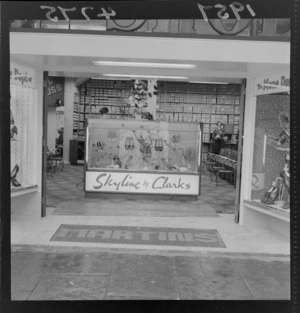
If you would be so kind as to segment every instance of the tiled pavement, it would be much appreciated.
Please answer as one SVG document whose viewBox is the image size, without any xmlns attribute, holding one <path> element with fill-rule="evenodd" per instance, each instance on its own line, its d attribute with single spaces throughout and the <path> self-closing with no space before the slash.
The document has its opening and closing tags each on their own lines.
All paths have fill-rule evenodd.
<svg viewBox="0 0 300 313">
<path fill-rule="evenodd" d="M 277 300 L 290 298 L 290 264 L 287 249 L 282 249 L 280 240 L 273 234 L 261 236 L 261 232 L 244 229 L 233 223 L 231 215 L 225 214 L 218 218 L 205 218 L 159 217 L 154 221 L 152 217 L 96 216 L 59 216 L 51 215 L 40 221 L 33 233 L 31 221 L 26 224 L 20 219 L 13 222 L 12 269 L 12 300 L 140 300 L 149 299 L 214 300 L 241 300 L 272 299 Z M 53 246 L 48 242 L 56 229 L 62 222 L 77 223 L 82 219 L 90 224 L 124 225 L 133 226 L 133 222 L 143 226 L 149 226 L 149 220 L 153 220 L 153 226 L 160 226 L 167 222 L 170 227 L 192 226 L 217 228 L 226 243 L 227 251 L 197 251 L 193 250 L 141 249 L 112 246 L 108 247 L 80 245 Z M 83 181 L 83 166 L 69 166 L 62 172 L 58 172 L 52 177 L 48 175 L 48 205 L 56 208 L 67 209 L 70 203 L 85 202 L 88 209 L 89 200 L 85 198 L 82 189 L 78 189 L 76 185 Z M 204 203 L 211 205 L 209 210 L 225 213 L 233 213 L 234 204 L 234 187 L 226 183 L 217 187 L 207 176 L 202 176 L 202 195 L 200 201 L 195 201 L 203 207 Z M 262 254 L 261 251 L 273 251 L 272 254 Z M 285 255 L 277 255 L 273 253 L 285 253 Z M 118 198 L 115 203 L 122 203 Z M 230 224 L 226 219 L 230 217 Z M 257 245 L 258 241 L 264 244 Z M 248 251 L 259 251 L 254 253 Z"/>
<path fill-rule="evenodd" d="M 53 214 L 58 214 L 91 215 L 97 215 L 97 211 L 99 200 L 84 198 L 83 183 L 83 166 L 71 166 L 65 166 L 64 171 L 58 171 L 52 176 L 48 173 L 47 180 L 47 206 L 59 208 Z M 202 175 L 201 195 L 198 201 L 188 202 L 183 202 L 186 208 L 188 203 L 194 205 L 189 214 L 207 214 L 208 212 L 225 213 L 234 213 L 235 189 L 232 184 L 224 180 L 217 186 L 215 182 L 211 181 L 208 173 Z M 127 209 L 127 214 L 124 210 L 114 211 L 120 215 L 139 215 L 162 214 L 157 207 L 157 211 L 149 201 L 144 201 L 134 200 L 139 202 L 138 210 L 134 210 L 130 203 L 128 205 L 132 210 Z M 119 203 L 125 204 L 119 199 L 104 200 L 103 206 L 108 208 L 107 211 L 103 210 L 99 213 L 104 215 L 112 213 L 110 205 L 113 205 L 115 209 Z M 156 207 L 161 203 L 163 205 L 165 201 L 156 201 Z M 97 204 L 96 208 L 89 204 L 94 202 Z M 175 206 L 175 202 L 168 208 L 171 209 Z M 182 207 L 183 203 L 178 201 L 178 205 Z M 174 210 L 174 215 L 177 216 L 178 211 Z M 171 216 L 172 212 L 166 213 L 167 216 Z"/>
<path fill-rule="evenodd" d="M 125 300 L 142 299 L 221 300 L 244 300 L 265 299 L 288 300 L 290 296 L 289 261 L 286 257 L 258 256 L 247 257 L 237 254 L 227 255 L 199 254 L 161 253 L 156 255 L 145 253 L 133 253 L 116 250 L 107 252 L 100 249 L 85 249 L 42 247 L 14 246 L 12 252 L 12 300 Z"/>
</svg>

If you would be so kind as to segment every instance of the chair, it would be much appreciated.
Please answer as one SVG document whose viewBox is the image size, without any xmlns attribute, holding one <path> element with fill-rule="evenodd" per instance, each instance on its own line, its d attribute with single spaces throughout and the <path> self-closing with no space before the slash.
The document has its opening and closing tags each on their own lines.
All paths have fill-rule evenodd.
<svg viewBox="0 0 300 313">
<path fill-rule="evenodd" d="M 47 173 L 50 172 L 52 177 L 55 172 L 56 168 L 57 165 L 53 162 L 52 158 L 52 154 L 51 150 L 47 149 Z"/>
<path fill-rule="evenodd" d="M 51 159 L 54 163 L 55 162 L 56 167 L 58 167 L 62 172 L 64 168 L 64 163 L 63 161 L 61 149 L 57 147 L 52 151 L 54 152 L 51 157 Z"/>
</svg>

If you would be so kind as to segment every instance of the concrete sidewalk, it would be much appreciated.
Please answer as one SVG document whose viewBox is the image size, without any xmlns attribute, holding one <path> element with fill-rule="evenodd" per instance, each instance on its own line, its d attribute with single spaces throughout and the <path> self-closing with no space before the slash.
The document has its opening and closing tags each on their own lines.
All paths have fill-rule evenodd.
<svg viewBox="0 0 300 313">
<path fill-rule="evenodd" d="M 222 300 L 252 300 L 263 299 L 286 300 L 290 299 L 290 265 L 288 256 L 261 254 L 173 251 L 167 251 L 116 249 L 72 247 L 20 245 L 12 245 L 12 300 L 124 300 L 143 299 Z"/>
</svg>

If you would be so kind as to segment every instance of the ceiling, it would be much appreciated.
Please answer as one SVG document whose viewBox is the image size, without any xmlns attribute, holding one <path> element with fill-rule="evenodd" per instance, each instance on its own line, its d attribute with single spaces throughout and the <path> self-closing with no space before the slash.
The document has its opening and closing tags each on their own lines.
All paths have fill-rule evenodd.
<svg viewBox="0 0 300 313">
<path fill-rule="evenodd" d="M 154 38 L 111 36 L 52 34 L 20 33 L 12 33 L 10 39 L 11 61 L 20 63 L 47 71 L 53 76 L 57 76 L 81 78 L 99 77 L 105 79 L 101 74 L 108 73 L 113 74 L 167 76 L 184 76 L 189 81 L 208 81 L 237 83 L 247 76 L 247 66 L 251 63 L 257 63 L 259 68 L 276 63 L 280 66 L 287 66 L 289 62 L 289 43 L 260 42 L 259 46 L 256 42 L 237 40 L 208 40 L 180 38 Z M 197 65 L 195 69 L 179 69 L 106 66 L 95 66 L 92 61 L 96 60 L 167 63 L 185 63 Z"/>
<path fill-rule="evenodd" d="M 12 55 L 11 60 L 17 62 L 27 65 L 37 67 L 47 71 L 53 76 L 74 77 L 102 77 L 102 74 L 106 73 L 113 74 L 121 74 L 130 75 L 135 74 L 139 75 L 178 76 L 183 76 L 188 77 L 189 80 L 208 79 L 215 81 L 226 81 L 234 83 L 240 82 L 242 78 L 246 76 L 247 68 L 247 64 L 243 63 L 206 62 L 201 61 L 187 62 L 180 62 L 181 65 L 182 63 L 194 64 L 198 67 L 194 69 L 180 69 L 132 67 L 114 66 L 95 66 L 92 61 L 95 60 L 123 61 L 132 62 L 179 63 L 177 60 L 168 60 L 168 62 L 164 60 L 135 59 L 131 58 L 124 59 L 118 58 L 100 58 L 47 55 L 49 56 L 29 55 L 22 55 Z"/>
</svg>

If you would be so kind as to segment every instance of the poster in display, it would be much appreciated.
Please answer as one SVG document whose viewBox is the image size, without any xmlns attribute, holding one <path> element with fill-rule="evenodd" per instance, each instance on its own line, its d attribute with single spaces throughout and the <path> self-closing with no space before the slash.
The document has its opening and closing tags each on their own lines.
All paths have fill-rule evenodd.
<svg viewBox="0 0 300 313">
<path fill-rule="evenodd" d="M 13 63 L 11 63 L 10 70 L 10 84 L 13 85 L 31 88 L 34 88 L 35 84 L 35 73 L 33 69 L 20 65 Z"/>
<path fill-rule="evenodd" d="M 289 92 L 290 90 L 290 75 L 288 74 L 277 74 L 279 75 L 274 75 L 261 78 L 257 78 L 255 81 L 255 91 L 254 91 L 256 96 L 261 95 L 272 94 L 276 93 Z"/>
<path fill-rule="evenodd" d="M 63 77 L 48 77 L 46 82 L 47 86 L 47 92 L 45 96 L 45 101 L 46 107 L 58 107 L 63 106 L 64 100 L 64 86 L 65 78 Z"/>
<path fill-rule="evenodd" d="M 198 195 L 199 191 L 199 175 L 190 175 L 168 174 L 162 173 L 158 174 L 146 173 L 142 174 L 138 173 L 116 172 L 86 171 L 86 181 L 85 188 L 87 192 L 103 192 L 126 193 L 165 194 L 188 195 Z"/>
<path fill-rule="evenodd" d="M 263 173 L 253 173 L 252 176 L 251 186 L 252 190 L 260 190 L 264 189 L 264 182 L 265 174 Z"/>
</svg>

